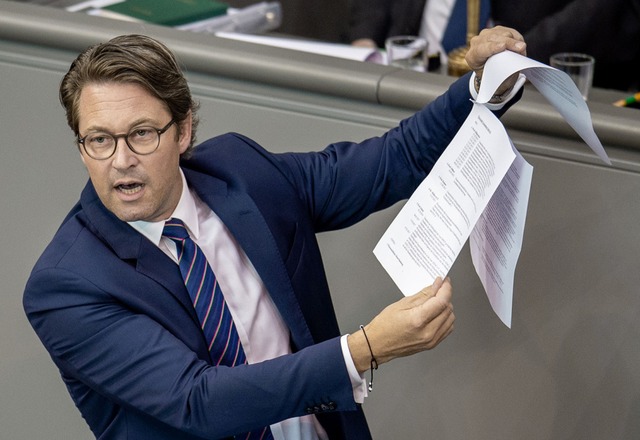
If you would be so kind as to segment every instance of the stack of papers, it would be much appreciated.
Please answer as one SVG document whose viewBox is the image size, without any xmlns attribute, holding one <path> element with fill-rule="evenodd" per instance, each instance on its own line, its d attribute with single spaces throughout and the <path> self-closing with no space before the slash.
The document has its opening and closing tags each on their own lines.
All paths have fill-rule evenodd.
<svg viewBox="0 0 640 440">
<path fill-rule="evenodd" d="M 559 112 L 605 164 L 611 163 L 593 129 L 589 110 L 578 89 L 567 74 L 556 69 L 512 52 L 503 52 L 490 58 L 486 64 L 480 90 L 472 111 L 452 141 L 429 174 L 417 189 L 384 234 L 374 249 L 375 255 L 404 295 L 412 295 L 429 285 L 438 277 L 446 276 L 465 243 L 469 240 L 472 261 L 494 311 L 506 326 L 511 327 L 514 277 L 517 260 L 521 249 L 533 169 L 516 150 L 501 122 L 485 105 L 503 81 L 516 72 L 522 72 Z"/>
<path fill-rule="evenodd" d="M 217 32 L 216 36 L 223 38 L 231 39 L 269 46 L 278 47 L 294 50 L 322 55 L 359 61 L 365 61 L 374 62 L 380 64 L 384 63 L 383 57 L 380 51 L 373 49 L 352 46 L 343 44 L 323 42 L 311 41 L 293 38 L 278 37 L 255 35 L 249 35 L 237 33 L 225 32 Z"/>
</svg>

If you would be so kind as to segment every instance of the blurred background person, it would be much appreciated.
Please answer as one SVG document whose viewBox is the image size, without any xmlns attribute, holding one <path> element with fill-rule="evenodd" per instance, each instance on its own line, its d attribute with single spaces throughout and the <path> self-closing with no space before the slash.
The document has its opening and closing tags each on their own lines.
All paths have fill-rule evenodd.
<svg viewBox="0 0 640 440">
<path fill-rule="evenodd" d="M 343 43 L 346 39 L 348 15 L 347 0 L 279 0 L 282 10 L 282 22 L 279 28 L 274 31 L 278 34 L 289 35 L 321 41 Z M 256 4 L 259 0 L 226 0 L 227 5 L 236 8 L 242 8 Z"/>
<path fill-rule="evenodd" d="M 428 51 L 432 59 L 439 54 L 439 63 L 433 64 L 430 60 L 430 70 L 447 63 L 447 54 L 452 50 L 465 45 L 467 41 L 467 0 L 349 0 L 349 30 L 348 37 L 351 44 L 357 46 L 384 48 L 385 41 L 388 37 L 400 35 L 419 35 L 426 39 L 429 46 Z M 490 9 L 490 0 L 480 0 L 480 15 L 478 25 L 478 32 L 489 25 Z"/>
<path fill-rule="evenodd" d="M 632 91 L 640 91 L 640 0 L 540 0 L 534 1 L 482 0 L 479 28 L 501 25 L 521 30 L 527 42 L 527 54 L 531 58 L 549 65 L 550 55 L 560 52 L 582 52 L 596 57 L 593 87 Z M 447 53 L 465 43 L 466 21 L 461 25 L 453 23 L 456 12 L 466 20 L 466 0 L 350 0 L 348 40 L 352 45 L 383 48 L 385 39 L 394 35 L 419 35 L 427 38 L 430 54 L 441 53 L 440 60 L 443 65 L 447 62 Z M 458 30 L 453 43 L 444 43 L 446 33 L 454 34 Z"/>
<path fill-rule="evenodd" d="M 528 57 L 547 64 L 551 55 L 560 52 L 583 52 L 596 58 L 593 86 L 626 91 L 638 91 L 640 87 L 640 0 L 543 0 L 531 1 L 491 0 L 492 18 L 495 24 L 517 28 L 525 36 Z"/>
</svg>

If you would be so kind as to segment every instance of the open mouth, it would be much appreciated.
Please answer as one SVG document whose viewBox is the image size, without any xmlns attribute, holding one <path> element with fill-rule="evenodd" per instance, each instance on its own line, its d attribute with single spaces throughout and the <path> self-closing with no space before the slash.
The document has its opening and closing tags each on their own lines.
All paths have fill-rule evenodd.
<svg viewBox="0 0 640 440">
<path fill-rule="evenodd" d="M 131 183 L 129 184 L 121 184 L 116 186 L 115 189 L 120 192 L 126 194 L 134 194 L 140 191 L 144 186 L 144 184 L 140 183 Z"/>
</svg>

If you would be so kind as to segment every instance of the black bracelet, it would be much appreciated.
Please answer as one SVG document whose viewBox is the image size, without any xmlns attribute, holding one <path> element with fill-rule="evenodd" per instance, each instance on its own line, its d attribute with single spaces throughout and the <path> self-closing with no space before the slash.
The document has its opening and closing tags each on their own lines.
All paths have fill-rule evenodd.
<svg viewBox="0 0 640 440">
<path fill-rule="evenodd" d="M 371 393 L 373 389 L 373 370 L 377 370 L 378 368 L 378 363 L 374 355 L 363 325 L 358 326 L 362 331 L 368 346 L 371 355 L 370 368 L 370 380 L 368 385 L 368 389 Z"/>
</svg>

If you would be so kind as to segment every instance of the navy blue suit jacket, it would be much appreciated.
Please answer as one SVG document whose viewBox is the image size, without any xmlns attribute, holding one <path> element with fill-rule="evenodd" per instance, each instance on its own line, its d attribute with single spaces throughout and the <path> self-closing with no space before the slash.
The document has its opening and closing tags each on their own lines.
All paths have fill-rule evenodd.
<svg viewBox="0 0 640 440">
<path fill-rule="evenodd" d="M 369 439 L 370 434 L 360 406 L 355 404 L 339 341 L 340 334 L 315 236 L 316 232 L 346 227 L 408 196 L 424 178 L 470 111 L 468 77 L 462 78 L 447 94 L 381 137 L 358 143 L 336 143 L 317 153 L 271 154 L 240 134 L 226 134 L 199 145 L 193 157 L 181 164 L 189 185 L 224 222 L 254 264 L 289 329 L 294 353 L 258 364 L 233 367 L 212 367 L 206 345 L 177 265 L 158 248 L 103 206 L 90 182 L 37 263 L 25 288 L 24 306 L 31 323 L 59 369 L 75 403 L 98 439 L 217 439 L 307 413 L 315 413 L 332 439 Z"/>
</svg>

